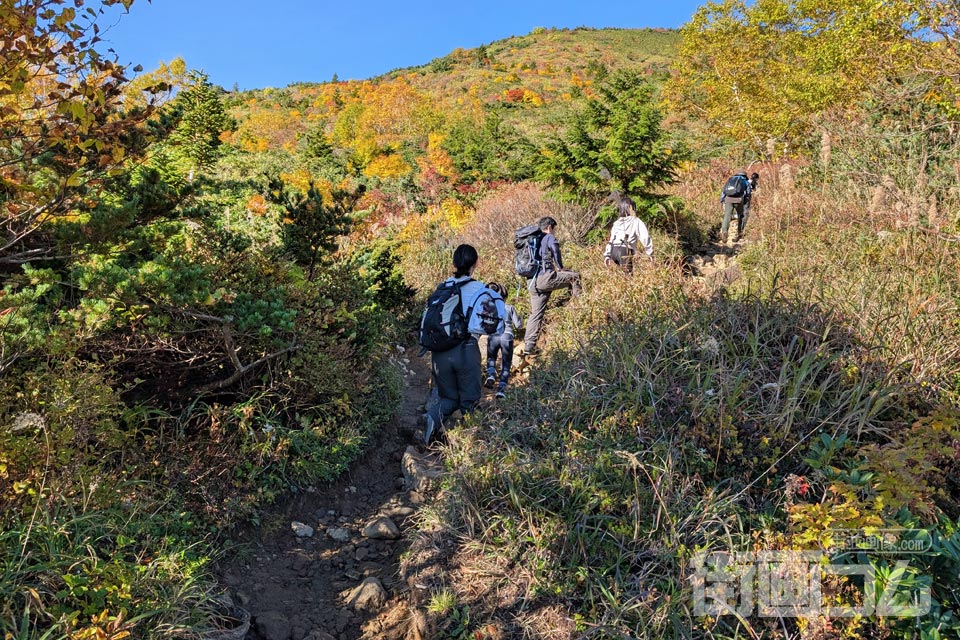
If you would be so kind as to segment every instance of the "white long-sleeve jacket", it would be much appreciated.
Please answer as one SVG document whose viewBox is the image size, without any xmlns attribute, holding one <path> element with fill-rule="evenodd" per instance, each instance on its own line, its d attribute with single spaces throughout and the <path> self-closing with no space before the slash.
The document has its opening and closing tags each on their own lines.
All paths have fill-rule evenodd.
<svg viewBox="0 0 960 640">
<path fill-rule="evenodd" d="M 644 222 L 634 215 L 630 215 L 619 218 L 615 221 L 611 230 L 610 239 L 607 244 L 604 253 L 605 258 L 611 257 L 612 246 L 625 246 L 635 253 L 639 246 L 649 257 L 653 258 L 653 243 Z"/>
</svg>

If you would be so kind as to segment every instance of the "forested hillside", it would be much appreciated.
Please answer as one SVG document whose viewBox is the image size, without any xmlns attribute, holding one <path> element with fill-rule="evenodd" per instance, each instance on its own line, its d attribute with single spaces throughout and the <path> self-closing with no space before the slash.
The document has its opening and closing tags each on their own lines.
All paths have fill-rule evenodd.
<svg viewBox="0 0 960 640">
<path fill-rule="evenodd" d="M 0 3 L 0 221 L 0 630 L 7 639 L 214 638 L 229 621 L 213 564 L 248 526 L 272 536 L 270 506 L 337 479 L 391 423 L 403 393 L 404 360 L 423 298 L 449 273 L 453 247 L 467 241 L 480 251 L 479 280 L 504 282 L 522 314 L 530 307 L 513 267 L 513 230 L 547 215 L 557 218 L 566 261 L 583 274 L 584 296 L 551 300 L 541 356 L 525 362 L 506 395 L 450 428 L 439 451 L 447 470 L 421 512 L 399 571 L 406 613 L 396 638 L 951 638 L 959 634 L 960 511 L 956 484 L 960 445 L 960 68 L 957 7 L 941 1 L 709 3 L 682 30 L 542 29 L 366 80 L 310 79 L 288 87 L 228 92 L 178 58 L 151 70 L 124 68 L 99 40 L 100 9 L 133 0 L 13 0 Z M 731 592 L 703 610 L 704 582 L 706 553 L 814 552 L 817 563 L 861 570 L 859 583 L 832 574 L 817 584 L 824 606 L 765 610 Z M 614 193 L 629 195 L 654 235 L 655 260 L 630 276 L 602 265 Z M 761 176 L 743 243 L 719 244 L 720 186 L 741 168 Z M 893 554 L 845 544 L 851 533 L 923 541 L 923 553 Z"/>
</svg>

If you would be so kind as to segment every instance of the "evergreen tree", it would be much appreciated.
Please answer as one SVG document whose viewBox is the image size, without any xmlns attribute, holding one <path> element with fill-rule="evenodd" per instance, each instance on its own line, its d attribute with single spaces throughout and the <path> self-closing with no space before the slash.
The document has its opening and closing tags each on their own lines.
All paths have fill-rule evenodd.
<svg viewBox="0 0 960 640">
<path fill-rule="evenodd" d="M 202 72 L 193 71 L 190 75 L 190 83 L 176 98 L 173 106 L 179 116 L 179 122 L 171 137 L 171 142 L 176 156 L 181 159 L 189 173 L 188 181 L 192 181 L 195 170 L 203 170 L 210 167 L 215 161 L 220 143 L 220 134 L 231 126 L 232 121 L 225 109 L 220 96 L 221 91 L 213 86 Z"/>
<path fill-rule="evenodd" d="M 316 185 L 311 182 L 306 194 L 286 190 L 282 182 L 274 178 L 269 185 L 270 200 L 285 207 L 283 231 L 283 247 L 285 252 L 298 263 L 307 268 L 307 279 L 313 281 L 317 265 L 337 248 L 337 238 L 349 231 L 351 211 L 364 192 L 363 185 L 355 191 L 333 188 L 327 201 Z"/>
<path fill-rule="evenodd" d="M 585 108 L 572 119 L 564 135 L 546 144 L 538 168 L 538 176 L 556 188 L 569 199 L 587 203 L 596 201 L 615 191 L 630 196 L 637 201 L 639 211 L 650 211 L 660 199 L 654 194 L 657 189 L 673 181 L 680 156 L 665 135 L 661 125 L 663 116 L 655 104 L 653 87 L 636 71 L 618 71 L 599 87 L 597 97 L 587 101 Z"/>
<path fill-rule="evenodd" d="M 527 138 L 495 112 L 491 112 L 479 123 L 469 120 L 462 120 L 454 125 L 443 142 L 442 147 L 451 157 L 458 172 L 466 183 L 487 180 L 504 180 L 515 181 L 529 179 L 533 174 L 531 158 L 535 156 L 536 150 Z"/>
</svg>

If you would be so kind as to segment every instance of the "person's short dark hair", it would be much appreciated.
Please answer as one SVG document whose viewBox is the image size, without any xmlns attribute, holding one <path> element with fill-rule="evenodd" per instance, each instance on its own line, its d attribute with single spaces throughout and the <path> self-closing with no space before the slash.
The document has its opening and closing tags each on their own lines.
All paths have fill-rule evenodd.
<svg viewBox="0 0 960 640">
<path fill-rule="evenodd" d="M 461 244 L 455 250 L 453 256 L 453 264 L 455 268 L 455 276 L 458 277 L 468 275 L 471 268 L 478 262 L 478 254 L 475 248 L 468 244 Z"/>
<path fill-rule="evenodd" d="M 507 297 L 507 291 L 505 287 L 496 282 L 492 282 L 487 285 L 489 289 L 500 295 L 505 301 Z"/>
<path fill-rule="evenodd" d="M 754 181 L 758 180 L 760 176 L 759 175 L 759 174 L 755 172 L 751 174 L 750 179 Z"/>
<path fill-rule="evenodd" d="M 538 227 L 545 232 L 547 228 L 552 227 L 556 227 L 557 223 L 555 219 L 549 216 L 545 216 L 538 221 Z"/>
<path fill-rule="evenodd" d="M 626 217 L 636 213 L 636 204 L 629 196 L 620 196 L 617 201 L 617 208 L 620 217 Z"/>
</svg>

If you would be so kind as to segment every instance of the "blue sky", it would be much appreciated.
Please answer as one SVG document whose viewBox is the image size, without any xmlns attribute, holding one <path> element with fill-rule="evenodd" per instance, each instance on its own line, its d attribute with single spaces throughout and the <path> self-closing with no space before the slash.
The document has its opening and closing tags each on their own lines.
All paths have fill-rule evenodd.
<svg viewBox="0 0 960 640">
<path fill-rule="evenodd" d="M 236 83 L 242 89 L 285 86 L 297 81 L 326 81 L 336 73 L 340 79 L 365 79 L 396 68 L 423 64 L 458 47 L 471 48 L 514 35 L 523 35 L 538 27 L 678 27 L 688 21 L 700 3 L 692 0 L 653 1 L 603 0 L 506 0 L 434 2 L 423 0 L 152 0 L 135 0 L 129 14 L 119 17 L 115 10 L 103 20 L 105 47 L 113 47 L 122 62 L 143 65 L 146 71 L 179 55 L 191 68 L 203 69 L 214 83 L 229 89 Z"/>
</svg>

